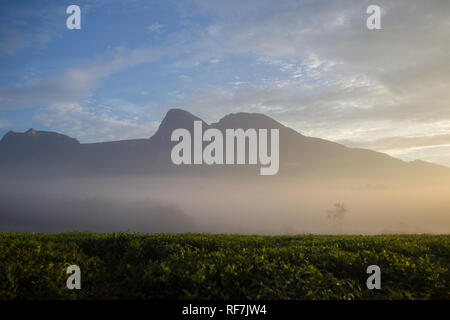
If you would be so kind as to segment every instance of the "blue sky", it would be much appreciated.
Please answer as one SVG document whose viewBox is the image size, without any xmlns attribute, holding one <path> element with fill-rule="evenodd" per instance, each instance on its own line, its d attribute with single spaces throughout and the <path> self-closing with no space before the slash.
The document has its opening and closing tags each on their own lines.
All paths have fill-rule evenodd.
<svg viewBox="0 0 450 320">
<path fill-rule="evenodd" d="M 175 107 L 188 110 L 210 122 L 232 112 L 262 112 L 305 134 L 337 141 L 352 146 L 371 148 L 408 160 L 419 158 L 450 166 L 450 66 L 449 62 L 450 4 L 446 1 L 376 1 L 382 7 L 382 30 L 370 31 L 365 26 L 367 15 L 365 11 L 371 1 L 268 1 L 262 0 L 230 1 L 11 1 L 0 2 L 0 136 L 10 130 L 23 131 L 29 128 L 62 132 L 85 142 L 148 137 L 152 135 L 168 109 Z M 66 7 L 75 3 L 81 7 L 81 30 L 67 30 L 66 25 Z"/>
</svg>

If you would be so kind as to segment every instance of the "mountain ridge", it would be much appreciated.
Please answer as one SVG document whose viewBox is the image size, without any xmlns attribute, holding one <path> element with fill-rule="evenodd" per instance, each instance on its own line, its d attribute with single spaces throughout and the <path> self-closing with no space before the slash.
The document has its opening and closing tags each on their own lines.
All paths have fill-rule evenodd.
<svg viewBox="0 0 450 320">
<path fill-rule="evenodd" d="M 237 129 L 260 128 L 271 129 L 276 128 L 280 130 L 280 174 L 290 176 L 305 175 L 326 177 L 331 176 L 351 177 L 356 176 L 390 176 L 415 174 L 413 170 L 422 171 L 426 174 L 450 176 L 450 168 L 423 161 L 407 162 L 376 151 L 358 148 L 351 148 L 341 144 L 323 139 L 305 136 L 294 130 L 263 114 L 242 112 L 228 114 L 215 123 L 208 124 L 200 118 L 183 109 L 170 109 L 165 116 L 155 134 L 148 138 L 91 143 L 81 143 L 76 139 L 57 132 L 39 131 L 32 128 L 22 133 L 10 131 L 0 140 L 0 176 L 35 175 L 39 173 L 58 175 L 125 174 L 147 174 L 186 173 L 190 174 L 206 172 L 206 174 L 214 173 L 239 174 L 247 172 L 254 174 L 256 167 L 248 165 L 223 168 L 216 164 L 206 169 L 193 166 L 176 166 L 171 163 L 170 152 L 175 143 L 170 140 L 171 132 L 178 128 L 184 128 L 193 133 L 193 121 L 202 121 L 204 130 L 211 128 L 222 130 L 228 128 Z"/>
</svg>

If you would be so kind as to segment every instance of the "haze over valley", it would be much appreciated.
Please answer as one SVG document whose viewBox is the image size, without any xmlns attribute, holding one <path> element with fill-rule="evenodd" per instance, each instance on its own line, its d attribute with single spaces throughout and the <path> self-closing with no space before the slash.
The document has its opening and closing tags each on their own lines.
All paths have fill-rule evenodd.
<svg viewBox="0 0 450 320">
<path fill-rule="evenodd" d="M 0 203 L 1 231 L 57 232 L 78 231 L 114 232 L 118 231 L 171 232 L 255 233 L 268 234 L 327 233 L 375 234 L 382 233 L 450 233 L 450 168 L 420 161 L 405 162 L 374 151 L 350 148 L 333 142 L 305 136 L 262 114 L 239 113 L 227 115 L 216 123 L 203 125 L 221 130 L 228 128 L 276 128 L 280 130 L 280 170 L 275 176 L 259 176 L 259 165 L 173 165 L 169 154 L 175 142 L 170 141 L 170 134 L 176 127 L 193 131 L 193 121 L 199 118 L 183 110 L 175 109 L 169 111 L 155 134 L 148 139 L 128 140 L 90 144 L 81 144 L 75 139 L 56 133 L 39 131 L 31 129 L 24 133 L 8 132 L 0 142 Z M 328 218 L 327 213 L 334 208 L 335 203 L 343 203 L 347 211 L 341 219 Z"/>
</svg>

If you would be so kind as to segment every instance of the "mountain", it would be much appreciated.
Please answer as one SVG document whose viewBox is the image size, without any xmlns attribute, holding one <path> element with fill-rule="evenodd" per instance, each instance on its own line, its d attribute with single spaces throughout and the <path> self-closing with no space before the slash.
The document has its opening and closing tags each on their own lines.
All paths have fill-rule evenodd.
<svg viewBox="0 0 450 320">
<path fill-rule="evenodd" d="M 23 133 L 9 132 L 0 140 L 0 177 L 6 178 L 27 177 L 75 177 L 137 175 L 234 175 L 239 176 L 258 175 L 260 165 L 212 166 L 203 165 L 179 166 L 172 164 L 170 157 L 171 150 L 175 143 L 170 141 L 171 133 L 178 128 L 185 128 L 193 134 L 193 122 L 203 120 L 182 109 L 170 109 L 155 134 L 151 138 L 86 144 L 79 143 L 76 139 L 54 132 L 38 131 L 31 129 Z M 296 177 L 358 179 L 401 179 L 414 177 L 420 179 L 426 178 L 441 179 L 450 177 L 450 168 L 419 161 L 408 163 L 381 153 L 364 149 L 350 148 L 343 145 L 322 139 L 305 136 L 262 114 L 248 113 L 237 113 L 227 115 L 215 123 L 209 125 L 203 121 L 203 130 L 214 128 L 221 130 L 242 128 L 269 129 L 278 128 L 280 133 L 280 166 L 278 177 Z"/>
<path fill-rule="evenodd" d="M 13 160 L 20 160 L 20 158 L 34 158 L 39 155 L 57 156 L 63 154 L 69 153 L 73 150 L 79 147 L 80 143 L 75 139 L 58 133 L 43 131 L 37 131 L 33 129 L 30 129 L 23 133 L 16 133 L 11 131 L 6 134 L 5 135 L 0 142 L 0 148 L 5 151 L 2 155 L 2 157 L 14 156 Z"/>
</svg>

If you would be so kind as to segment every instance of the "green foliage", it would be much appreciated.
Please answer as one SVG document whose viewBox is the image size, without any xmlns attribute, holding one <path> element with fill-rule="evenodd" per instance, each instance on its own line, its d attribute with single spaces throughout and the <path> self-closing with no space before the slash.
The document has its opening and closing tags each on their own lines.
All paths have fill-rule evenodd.
<svg viewBox="0 0 450 320">
<path fill-rule="evenodd" d="M 257 236 L 190 234 L 109 234 L 73 233 L 56 235 L 13 233 L 0 233 L 0 299 L 243 299 L 450 299 L 450 270 L 450 235 L 327 236 L 311 235 L 287 236 Z M 66 267 L 73 264 L 80 266 L 82 274 L 82 290 L 68 290 L 66 286 Z M 367 290 L 366 285 L 366 267 L 373 264 L 381 267 L 382 290 Z"/>
</svg>

